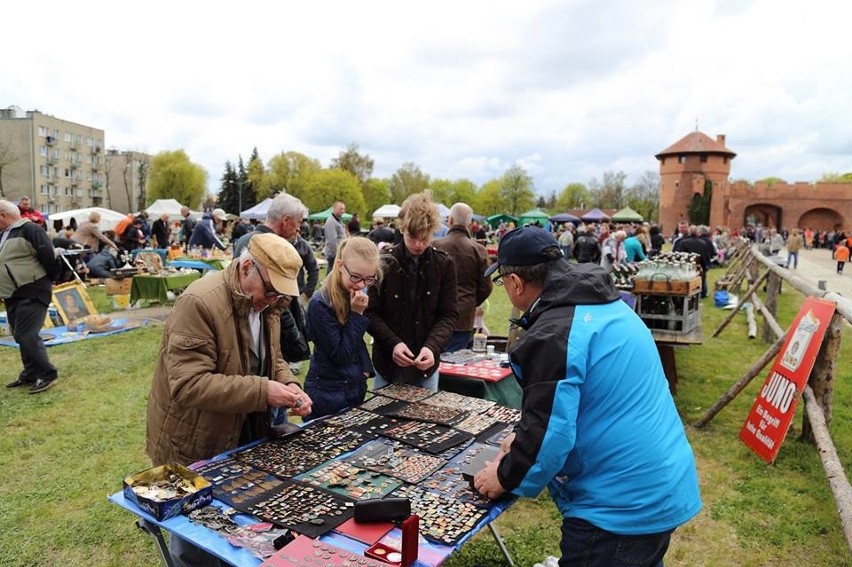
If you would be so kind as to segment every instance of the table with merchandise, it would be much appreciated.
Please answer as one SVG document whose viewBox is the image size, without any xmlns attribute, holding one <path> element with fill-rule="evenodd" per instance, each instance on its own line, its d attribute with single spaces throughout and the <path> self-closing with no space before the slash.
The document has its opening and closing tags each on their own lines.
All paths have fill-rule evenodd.
<svg viewBox="0 0 852 567">
<path fill-rule="evenodd" d="M 207 501 L 199 501 L 164 520 L 142 509 L 146 503 L 125 480 L 125 490 L 109 496 L 110 501 L 139 516 L 138 526 L 156 539 L 166 565 L 171 565 L 160 528 L 176 534 L 233 565 L 248 566 L 310 565 L 369 566 L 398 565 L 403 540 L 401 529 L 392 522 L 355 522 L 358 512 L 377 502 L 398 503 L 404 498 L 419 522 L 416 566 L 424 567 L 438 566 L 482 528 L 489 527 L 508 562 L 512 562 L 492 523 L 514 501 L 510 497 L 491 502 L 472 488 L 468 475 L 494 456 L 502 440 L 520 419 L 520 411 L 485 400 L 445 391 L 434 392 L 413 386 L 393 385 L 377 390 L 363 405 L 294 428 L 282 437 L 266 439 L 191 465 L 187 471 L 209 490 Z"/>
<path fill-rule="evenodd" d="M 191 270 L 187 272 L 178 272 L 170 274 L 154 275 L 135 275 L 132 280 L 130 298 L 130 303 L 134 304 L 137 300 L 141 299 L 149 301 L 157 301 L 163 305 L 169 301 L 168 291 L 173 291 L 182 290 L 195 280 L 202 276 L 197 272 Z"/>
<path fill-rule="evenodd" d="M 439 388 L 460 394 L 490 400 L 502 405 L 514 408 L 521 408 L 522 389 L 508 364 L 508 356 L 502 353 L 480 353 L 467 349 L 454 352 L 441 354 L 439 370 Z"/>
</svg>

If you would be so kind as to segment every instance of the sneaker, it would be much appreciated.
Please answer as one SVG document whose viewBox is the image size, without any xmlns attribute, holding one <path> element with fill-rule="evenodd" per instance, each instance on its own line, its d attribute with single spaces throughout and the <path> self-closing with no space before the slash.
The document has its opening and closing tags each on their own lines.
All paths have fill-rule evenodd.
<svg viewBox="0 0 852 567">
<path fill-rule="evenodd" d="M 36 380 L 30 388 L 29 391 L 30 394 L 34 394 L 39 393 L 51 387 L 55 381 L 55 379 L 52 380 L 42 379 L 41 378 Z"/>
</svg>

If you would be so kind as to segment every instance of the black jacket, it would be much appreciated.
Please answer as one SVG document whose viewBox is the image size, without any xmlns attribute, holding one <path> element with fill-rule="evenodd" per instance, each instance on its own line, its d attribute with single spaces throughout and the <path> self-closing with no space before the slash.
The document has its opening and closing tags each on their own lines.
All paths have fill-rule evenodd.
<svg viewBox="0 0 852 567">
<path fill-rule="evenodd" d="M 4 298 L 28 298 L 38 300 L 46 305 L 50 304 L 52 296 L 52 279 L 60 272 L 54 248 L 48 235 L 41 226 L 26 219 L 22 219 L 11 226 L 6 241 L 0 249 L 0 265 L 2 269 L 0 287 L 3 291 L 0 295 Z"/>
<path fill-rule="evenodd" d="M 453 331 L 458 314 L 456 269 L 452 258 L 444 252 L 431 247 L 424 251 L 418 263 L 414 265 L 404 245 L 404 243 L 387 249 L 382 255 L 385 264 L 385 274 L 380 286 L 371 286 L 369 290 L 370 301 L 366 314 L 370 319 L 368 331 L 375 339 L 372 352 L 373 365 L 378 373 L 389 382 L 405 382 L 424 379 L 434 373 L 438 366 L 440 354 Z M 435 365 L 423 372 L 415 367 L 397 367 L 392 360 L 393 347 L 403 341 L 415 356 L 425 346 L 433 352 Z"/>
<path fill-rule="evenodd" d="M 596 263 L 600 262 L 601 256 L 601 246 L 596 236 L 588 234 L 584 234 L 576 240 L 573 252 L 574 256 L 579 263 Z"/>
</svg>

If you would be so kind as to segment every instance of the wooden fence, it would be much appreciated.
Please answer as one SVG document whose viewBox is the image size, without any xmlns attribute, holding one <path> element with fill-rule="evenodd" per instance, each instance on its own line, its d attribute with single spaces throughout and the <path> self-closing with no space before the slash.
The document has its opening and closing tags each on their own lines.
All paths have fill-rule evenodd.
<svg viewBox="0 0 852 567">
<path fill-rule="evenodd" d="M 801 438 L 815 444 L 836 503 L 848 547 L 852 550 L 852 489 L 829 432 L 828 426 L 832 416 L 833 390 L 843 327 L 852 322 L 852 301 L 838 294 L 815 287 L 807 280 L 776 264 L 745 241 L 738 243 L 731 257 L 726 274 L 718 280 L 716 287 L 729 290 L 740 297 L 738 306 L 729 314 L 712 336 L 716 337 L 730 322 L 742 306 L 749 301 L 763 316 L 762 339 L 771 345 L 752 367 L 693 425 L 699 428 L 705 425 L 746 387 L 750 381 L 775 359 L 782 346 L 787 332 L 776 321 L 777 298 L 783 281 L 806 296 L 825 299 L 836 303 L 837 308 L 821 345 L 815 364 L 803 393 L 805 408 Z M 764 283 L 766 288 L 766 298 L 761 302 L 757 292 Z M 752 282 L 744 294 L 740 294 L 745 281 Z"/>
</svg>

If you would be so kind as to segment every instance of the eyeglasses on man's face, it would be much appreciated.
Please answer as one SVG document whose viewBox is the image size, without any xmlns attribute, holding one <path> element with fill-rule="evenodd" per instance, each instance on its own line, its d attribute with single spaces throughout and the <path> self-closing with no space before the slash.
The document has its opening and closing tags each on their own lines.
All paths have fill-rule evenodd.
<svg viewBox="0 0 852 567">
<path fill-rule="evenodd" d="M 363 276 L 359 274 L 352 272 L 344 262 L 341 262 L 343 267 L 348 274 L 351 282 L 355 284 L 363 283 L 368 286 L 373 285 L 377 282 L 377 278 L 374 276 Z"/>
<path fill-rule="evenodd" d="M 258 275 L 264 287 L 264 298 L 271 300 L 276 300 L 285 295 L 280 293 L 272 286 L 272 283 L 265 279 L 261 272 L 257 263 L 253 261 L 253 266 L 257 272 Z"/>
</svg>

